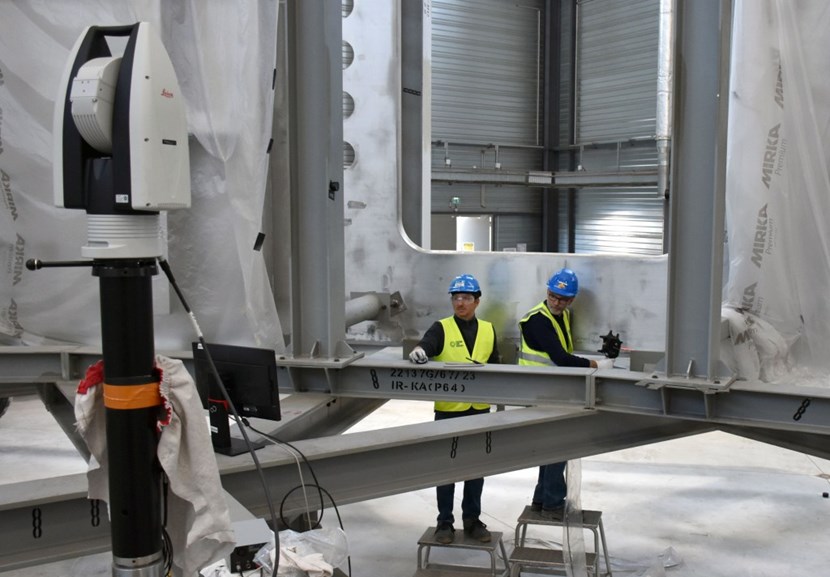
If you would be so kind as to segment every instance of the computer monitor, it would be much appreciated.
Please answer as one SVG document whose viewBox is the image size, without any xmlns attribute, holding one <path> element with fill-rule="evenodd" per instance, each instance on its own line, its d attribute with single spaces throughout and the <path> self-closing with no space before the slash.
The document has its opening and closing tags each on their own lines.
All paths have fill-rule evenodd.
<svg viewBox="0 0 830 577">
<path fill-rule="evenodd" d="M 244 416 L 272 420 L 281 420 L 275 351 L 266 349 L 220 344 L 206 343 L 207 349 L 231 401 L 240 417 Z M 195 379 L 203 407 L 209 410 L 211 434 L 214 450 L 220 454 L 235 455 L 249 451 L 244 440 L 231 437 L 228 417 L 232 414 L 211 369 L 205 349 L 198 341 L 192 344 L 195 372 Z"/>
</svg>

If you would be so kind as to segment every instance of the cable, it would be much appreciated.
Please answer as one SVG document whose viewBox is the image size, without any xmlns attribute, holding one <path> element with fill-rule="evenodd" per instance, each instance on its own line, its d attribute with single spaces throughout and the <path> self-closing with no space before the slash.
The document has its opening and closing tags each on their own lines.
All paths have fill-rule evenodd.
<svg viewBox="0 0 830 577">
<path fill-rule="evenodd" d="M 319 527 L 322 520 L 324 510 L 322 493 L 325 493 L 331 503 L 337 517 L 339 525 L 341 530 L 345 531 L 339 511 L 335 502 L 330 493 L 320 485 L 313 468 L 307 458 L 302 451 L 290 443 L 286 441 L 281 440 L 274 436 L 259 430 L 251 425 L 246 418 L 242 418 L 243 423 L 253 431 L 265 438 L 270 440 L 276 444 L 285 445 L 295 452 L 300 455 L 311 473 L 314 482 L 311 486 L 317 488 L 320 501 L 321 509 L 320 517 L 315 525 L 312 529 Z M 280 519 L 287 527 L 288 525 L 283 515 L 284 504 L 292 493 L 301 487 L 305 495 L 305 485 L 302 480 L 302 475 L 300 475 L 301 485 L 296 486 L 287 492 L 280 504 Z M 350 555 L 347 555 L 347 561 L 349 574 L 351 577 L 351 560 Z M 307 512 L 309 507 L 306 499 Z"/>
<path fill-rule="evenodd" d="M 169 480 L 166 474 L 162 475 L 162 502 L 163 506 L 162 515 L 162 549 L 164 565 L 163 574 L 166 577 L 171 575 L 173 560 L 173 551 L 172 542 L 166 529 L 168 513 Z"/>
<path fill-rule="evenodd" d="M 283 444 L 272 442 L 273 445 L 281 448 L 294 458 L 297 465 L 298 474 L 303 491 L 303 495 L 306 508 L 306 523 L 308 527 L 311 527 L 311 508 L 308 500 L 308 496 L 305 487 L 305 481 L 303 475 L 299 456 L 295 450 Z M 281 519 L 286 526 L 285 519 Z M 322 497 L 321 493 L 319 497 Z"/>
<path fill-rule="evenodd" d="M 262 467 L 258 459 L 254 448 L 242 424 L 242 420 L 231 400 L 212 358 L 200 327 L 183 294 L 175 280 L 169 265 L 164 257 L 158 257 L 159 264 L 177 295 L 183 307 L 188 314 L 199 342 L 205 351 L 207 360 L 214 378 L 220 389 L 224 399 L 227 403 L 242 435 L 253 461 L 261 483 L 270 515 L 275 543 L 275 552 L 279 553 L 279 534 L 276 514 Z M 279 557 L 277 553 L 272 570 L 272 577 L 276 577 L 279 564 Z"/>
<path fill-rule="evenodd" d="M 243 417 L 242 422 L 253 431 L 276 444 L 285 445 L 300 455 L 308 468 L 314 481 L 313 486 L 318 487 L 318 496 L 321 508 L 319 518 L 314 526 L 309 525 L 311 529 L 319 528 L 322 520 L 324 511 L 322 489 L 313 468 L 303 452 L 289 442 L 281 440 L 274 436 L 259 430 L 251 425 L 247 419 Z M 289 526 L 280 510 L 280 520 L 287 526 Z M 331 502 L 334 506 L 334 501 Z"/>
<path fill-rule="evenodd" d="M 340 529 L 345 532 L 345 529 L 343 525 L 339 510 L 334 500 L 328 491 L 315 483 L 311 486 L 315 487 L 326 495 L 331 503 L 337 517 Z M 289 490 L 285 495 L 280 505 L 281 512 L 286 501 L 291 494 L 303 486 L 298 485 Z M 349 576 L 352 574 L 351 565 L 351 559 L 350 555 L 347 555 L 347 560 Z"/>
</svg>

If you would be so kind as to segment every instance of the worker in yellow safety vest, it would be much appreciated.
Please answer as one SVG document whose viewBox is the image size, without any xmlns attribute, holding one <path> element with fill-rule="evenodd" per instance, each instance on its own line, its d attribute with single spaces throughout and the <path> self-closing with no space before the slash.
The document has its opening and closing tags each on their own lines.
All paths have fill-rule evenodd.
<svg viewBox="0 0 830 577">
<path fill-rule="evenodd" d="M 578 293 L 578 278 L 571 269 L 563 268 L 551 276 L 547 284 L 547 297 L 525 314 L 519 322 L 521 341 L 518 365 L 595 368 L 609 368 L 614 364 L 610 358 L 597 361 L 573 355 L 573 338 L 571 328 L 571 312 L 569 308 Z M 566 461 L 540 466 L 538 479 L 531 502 L 531 508 L 546 518 L 560 519 L 566 506 L 567 486 L 565 478 Z"/>
<path fill-rule="evenodd" d="M 450 284 L 449 293 L 454 315 L 433 323 L 408 357 L 412 362 L 422 364 L 430 360 L 457 363 L 497 363 L 499 358 L 494 327 L 489 322 L 476 318 L 475 312 L 480 302 L 481 292 L 479 283 L 472 275 L 464 274 L 455 278 Z M 465 480 L 462 504 L 462 520 L 465 534 L 481 542 L 490 542 L 491 535 L 479 518 L 481 513 L 481 498 L 484 478 Z M 436 487 L 438 513 L 435 538 L 439 543 L 448 544 L 454 541 L 453 508 L 455 484 L 449 484 Z M 488 413 L 490 409 L 489 404 L 472 402 L 436 401 L 434 407 L 436 420 Z"/>
</svg>

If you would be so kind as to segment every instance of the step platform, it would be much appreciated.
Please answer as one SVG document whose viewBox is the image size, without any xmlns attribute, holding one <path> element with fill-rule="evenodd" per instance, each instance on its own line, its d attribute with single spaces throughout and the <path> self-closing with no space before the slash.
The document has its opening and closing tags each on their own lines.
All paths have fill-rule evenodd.
<svg viewBox="0 0 830 577">
<path fill-rule="evenodd" d="M 529 570 L 533 573 L 538 573 L 556 575 L 567 575 L 567 567 L 562 550 L 521 546 L 514 548 L 509 558 L 509 565 L 511 569 L 510 577 L 518 577 L 523 569 Z M 596 575 L 596 553 L 586 552 L 586 566 L 589 573 Z"/>
<path fill-rule="evenodd" d="M 527 528 L 530 525 L 561 527 L 566 523 L 562 515 L 551 518 L 543 517 L 539 511 L 534 511 L 531 506 L 526 506 L 518 517 L 515 533 L 515 548 L 511 555 L 509 562 L 512 577 L 519 575 L 522 566 L 535 567 L 537 572 L 544 573 L 545 563 L 549 566 L 550 574 L 566 574 L 562 550 L 541 549 L 525 547 Z M 602 521 L 602 512 L 594 510 L 581 510 L 581 522 L 583 529 L 589 530 L 593 533 L 594 547 L 593 552 L 586 552 L 586 563 L 591 574 L 595 577 L 599 577 L 598 555 L 602 554 L 605 562 L 606 572 L 602 574 L 611 577 L 610 563 Z"/>
<path fill-rule="evenodd" d="M 491 531 L 491 542 L 483 543 L 466 535 L 463 530 L 456 529 L 454 542 L 447 544 L 439 543 L 434 536 L 437 527 L 428 527 L 419 539 L 417 556 L 418 568 L 412 577 L 469 577 L 477 575 L 489 575 L 493 577 L 507 576 L 509 571 L 507 563 L 508 558 L 504 546 L 501 532 Z M 431 563 L 429 557 L 433 547 L 437 547 L 449 549 L 463 549 L 481 551 L 489 556 L 489 567 L 463 564 L 445 564 Z M 498 563 L 500 557 L 502 562 Z"/>
</svg>

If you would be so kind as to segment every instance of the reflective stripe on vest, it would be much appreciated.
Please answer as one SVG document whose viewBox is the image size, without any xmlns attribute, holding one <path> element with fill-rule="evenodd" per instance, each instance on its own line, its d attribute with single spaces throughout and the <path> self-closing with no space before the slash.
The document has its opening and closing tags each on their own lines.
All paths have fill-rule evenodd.
<svg viewBox="0 0 830 577">
<path fill-rule="evenodd" d="M 567 339 L 558 322 L 556 322 L 545 301 L 543 301 L 532 309 L 519 321 L 519 325 L 521 337 L 521 348 L 518 357 L 518 365 L 543 366 L 555 366 L 555 364 L 546 352 L 533 349 L 526 342 L 522 330 L 522 325 L 527 322 L 533 315 L 541 314 L 549 320 L 555 331 L 562 347 L 567 353 L 571 354 L 573 350 L 572 339 Z M 569 323 L 570 311 L 566 308 L 563 312 L 563 319 L 566 331 L 569 336 L 571 335 L 570 322 Z"/>
<path fill-rule="evenodd" d="M 495 340 L 493 325 L 489 322 L 477 319 L 478 328 L 472 353 L 469 352 L 454 317 L 448 317 L 440 321 L 444 330 L 444 346 L 439 355 L 432 357 L 434 361 L 460 363 L 472 363 L 471 359 L 483 364 L 487 362 L 493 351 Z M 490 404 L 482 403 L 456 402 L 445 401 L 436 401 L 433 410 L 445 412 L 462 412 L 471 408 L 478 409 L 488 409 Z"/>
</svg>

